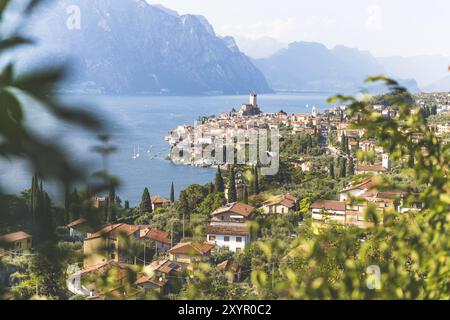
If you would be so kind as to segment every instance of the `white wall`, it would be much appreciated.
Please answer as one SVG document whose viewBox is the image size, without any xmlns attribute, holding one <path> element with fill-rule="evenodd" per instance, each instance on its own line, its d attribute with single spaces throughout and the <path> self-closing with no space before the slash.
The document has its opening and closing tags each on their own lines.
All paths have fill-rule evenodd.
<svg viewBox="0 0 450 320">
<path fill-rule="evenodd" d="M 216 239 L 214 240 L 210 240 L 210 236 L 214 236 L 214 235 L 208 235 L 207 239 L 209 243 L 210 242 L 215 244 L 217 248 L 224 247 L 228 247 L 230 251 L 235 252 L 237 248 L 239 248 L 243 251 L 245 247 L 250 241 L 250 240 L 249 236 L 218 235 L 215 235 Z M 241 237 L 241 242 L 236 242 L 236 237 Z M 225 237 L 229 237 L 229 241 L 225 241 L 224 239 Z"/>
</svg>

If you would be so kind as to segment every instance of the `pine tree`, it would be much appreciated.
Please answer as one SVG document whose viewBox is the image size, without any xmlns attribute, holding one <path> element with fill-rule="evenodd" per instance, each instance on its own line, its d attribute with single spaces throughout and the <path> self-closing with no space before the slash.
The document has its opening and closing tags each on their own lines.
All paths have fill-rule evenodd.
<svg viewBox="0 0 450 320">
<path fill-rule="evenodd" d="M 140 209 L 142 212 L 151 213 L 152 213 L 152 206 L 150 194 L 148 188 L 146 187 L 143 192 L 140 205 Z"/>
<path fill-rule="evenodd" d="M 124 204 L 124 208 L 125 210 L 129 210 L 130 209 L 130 205 L 128 200 L 125 200 Z"/>
<path fill-rule="evenodd" d="M 220 168 L 218 165 L 218 170 L 216 174 L 215 181 L 215 191 L 219 193 L 220 192 L 224 192 L 224 181 L 221 172 Z"/>
<path fill-rule="evenodd" d="M 249 200 L 248 197 L 249 199 L 248 192 L 247 187 L 248 186 L 244 185 L 243 196 L 243 203 L 248 204 Z"/>
<path fill-rule="evenodd" d="M 173 203 L 175 202 L 175 193 L 174 188 L 174 184 L 172 181 L 171 185 L 170 194 L 170 202 Z"/>
<path fill-rule="evenodd" d="M 229 178 L 228 183 L 228 201 L 229 203 L 236 202 L 237 200 L 236 182 L 235 179 L 235 172 L 234 167 L 230 165 L 228 168 L 228 174 Z"/>
<path fill-rule="evenodd" d="M 354 162 L 352 158 L 350 158 L 349 161 L 347 171 L 347 176 L 353 176 L 354 174 Z"/>
<path fill-rule="evenodd" d="M 335 179 L 334 163 L 334 160 L 331 160 L 329 164 L 329 176 L 331 179 Z"/>
</svg>

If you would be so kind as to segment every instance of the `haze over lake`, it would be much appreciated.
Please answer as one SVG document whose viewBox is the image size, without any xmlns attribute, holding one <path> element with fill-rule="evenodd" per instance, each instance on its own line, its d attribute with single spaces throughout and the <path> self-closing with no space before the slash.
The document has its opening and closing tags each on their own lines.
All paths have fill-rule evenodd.
<svg viewBox="0 0 450 320">
<path fill-rule="evenodd" d="M 222 112 L 227 112 L 234 108 L 238 109 L 241 104 L 248 102 L 248 96 L 190 96 L 186 97 L 156 96 L 119 96 L 65 95 L 60 98 L 72 102 L 78 102 L 86 105 L 107 123 L 108 132 L 112 138 L 112 144 L 117 147 L 117 151 L 109 157 L 108 166 L 111 173 L 119 177 L 121 183 L 118 194 L 122 200 L 129 200 L 131 205 L 138 205 L 144 187 L 148 186 L 152 195 L 158 194 L 165 197 L 169 196 L 171 182 L 174 181 L 176 193 L 193 183 L 204 184 L 213 180 L 215 170 L 173 164 L 165 159 L 171 147 L 164 139 L 168 131 L 182 124 L 193 124 L 200 116 L 217 115 Z M 100 156 L 91 151 L 92 146 L 99 145 L 95 135 L 90 132 L 79 130 L 74 131 L 72 127 L 56 123 L 34 103 L 28 103 L 29 115 L 28 120 L 31 125 L 54 141 L 64 146 L 69 153 L 89 168 L 89 173 L 100 169 L 101 161 Z M 320 112 L 327 109 L 326 100 L 329 94 L 303 94 L 278 94 L 258 96 L 258 104 L 263 112 L 276 112 L 282 110 L 288 113 L 309 113 L 315 104 Z M 0 161 L 0 178 L 6 182 L 8 192 L 20 192 L 31 185 L 31 176 L 22 163 L 12 159 L 8 162 Z M 133 160 L 133 154 L 139 152 L 139 158 Z"/>
</svg>

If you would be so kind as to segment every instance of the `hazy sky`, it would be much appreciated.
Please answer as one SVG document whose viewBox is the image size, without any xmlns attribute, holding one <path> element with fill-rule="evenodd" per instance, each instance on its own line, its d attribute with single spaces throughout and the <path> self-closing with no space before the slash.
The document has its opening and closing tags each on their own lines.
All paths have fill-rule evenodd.
<svg viewBox="0 0 450 320">
<path fill-rule="evenodd" d="M 254 38 L 265 36 L 272 37 L 282 42 L 289 42 L 301 40 L 321 42 L 330 47 L 339 44 L 370 50 L 376 56 L 397 55 L 409 56 L 423 54 L 441 54 L 450 56 L 450 0 L 301 0 L 147 0 L 153 4 L 159 3 L 182 14 L 188 13 L 205 15 L 219 35 L 244 36 Z"/>
</svg>

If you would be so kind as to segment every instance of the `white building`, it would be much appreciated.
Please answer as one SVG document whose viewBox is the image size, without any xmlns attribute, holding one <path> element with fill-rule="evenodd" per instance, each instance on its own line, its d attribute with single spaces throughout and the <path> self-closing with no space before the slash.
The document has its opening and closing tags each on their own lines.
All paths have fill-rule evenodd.
<svg viewBox="0 0 450 320">
<path fill-rule="evenodd" d="M 227 248 L 233 252 L 240 252 L 244 250 L 245 246 L 251 242 L 251 238 L 249 229 L 245 223 L 235 223 L 211 222 L 207 229 L 207 243 L 214 244 L 216 248 Z"/>
</svg>

